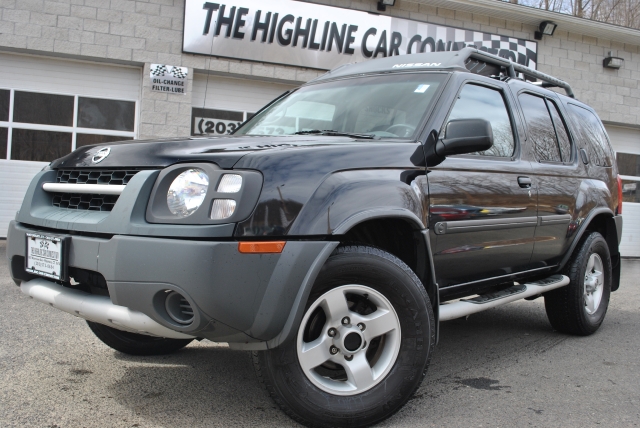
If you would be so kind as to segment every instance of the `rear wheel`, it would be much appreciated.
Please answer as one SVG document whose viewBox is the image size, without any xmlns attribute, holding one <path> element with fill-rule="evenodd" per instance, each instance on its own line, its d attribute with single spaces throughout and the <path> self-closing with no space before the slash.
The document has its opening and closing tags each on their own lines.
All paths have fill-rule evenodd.
<svg viewBox="0 0 640 428">
<path fill-rule="evenodd" d="M 610 296 L 612 280 L 612 267 L 609 250 L 605 239 L 597 232 L 592 232 L 583 237 L 567 267 L 565 273 L 571 280 L 569 285 L 552 291 L 545 294 L 545 306 L 548 318 L 554 329 L 561 332 L 579 335 L 588 335 L 594 333 L 600 326 L 605 318 Z"/>
<path fill-rule="evenodd" d="M 126 354 L 143 356 L 160 355 L 171 353 L 176 351 L 188 345 L 194 339 L 171 339 L 145 335 L 122 331 L 102 324 L 87 321 L 87 323 L 94 334 L 104 343 L 110 347 L 118 351 Z"/>
<path fill-rule="evenodd" d="M 435 334 L 433 314 L 430 302 L 423 286 L 413 272 L 400 260 L 382 250 L 361 246 L 339 247 L 325 264 L 314 285 L 295 339 L 272 350 L 254 353 L 254 365 L 259 378 L 278 405 L 295 420 L 310 426 L 367 426 L 385 419 L 397 411 L 410 397 L 420 384 L 426 372 L 434 344 Z"/>
</svg>

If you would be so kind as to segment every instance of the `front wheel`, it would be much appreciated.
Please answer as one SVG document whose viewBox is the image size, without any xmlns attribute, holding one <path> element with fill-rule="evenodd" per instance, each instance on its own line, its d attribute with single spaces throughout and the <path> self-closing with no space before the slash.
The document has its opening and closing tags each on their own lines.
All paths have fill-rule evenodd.
<svg viewBox="0 0 640 428">
<path fill-rule="evenodd" d="M 295 339 L 272 350 L 254 353 L 254 364 L 259 378 L 278 405 L 295 420 L 310 426 L 367 426 L 385 419 L 397 411 L 411 396 L 419 386 L 426 372 L 435 340 L 434 318 L 430 301 L 422 284 L 410 268 L 397 258 L 381 250 L 363 246 L 339 247 L 325 264 L 314 285 Z"/>
<path fill-rule="evenodd" d="M 606 241 L 599 232 L 591 232 L 582 239 L 567 266 L 565 273 L 570 279 L 569 285 L 552 291 L 545 294 L 545 307 L 548 318 L 552 326 L 558 331 L 565 333 L 585 336 L 593 333 L 601 326 L 606 314 L 610 296 L 612 280 L 612 265 L 609 251 Z"/>
</svg>

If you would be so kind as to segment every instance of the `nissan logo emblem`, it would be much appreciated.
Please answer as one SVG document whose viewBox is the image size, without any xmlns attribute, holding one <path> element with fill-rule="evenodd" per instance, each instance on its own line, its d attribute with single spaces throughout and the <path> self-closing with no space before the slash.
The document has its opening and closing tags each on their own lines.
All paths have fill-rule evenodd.
<svg viewBox="0 0 640 428">
<path fill-rule="evenodd" d="M 99 150 L 93 155 L 92 160 L 93 163 L 98 163 L 104 160 L 110 153 L 110 149 L 108 146 L 107 148 L 103 148 Z"/>
</svg>

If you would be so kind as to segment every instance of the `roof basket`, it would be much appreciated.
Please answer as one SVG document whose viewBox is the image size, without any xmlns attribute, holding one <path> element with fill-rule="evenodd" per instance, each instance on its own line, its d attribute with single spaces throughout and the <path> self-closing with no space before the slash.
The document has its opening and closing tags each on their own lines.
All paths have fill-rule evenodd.
<svg viewBox="0 0 640 428">
<path fill-rule="evenodd" d="M 521 73 L 526 77 L 541 80 L 538 85 L 546 88 L 551 87 L 556 87 L 563 88 L 569 97 L 576 98 L 570 85 L 566 82 L 549 75 L 509 60 L 487 52 L 472 48 L 463 48 L 460 52 L 465 61 L 470 58 L 490 64 L 503 67 L 507 70 L 507 75 L 512 78 L 518 78 L 517 73 Z"/>
</svg>

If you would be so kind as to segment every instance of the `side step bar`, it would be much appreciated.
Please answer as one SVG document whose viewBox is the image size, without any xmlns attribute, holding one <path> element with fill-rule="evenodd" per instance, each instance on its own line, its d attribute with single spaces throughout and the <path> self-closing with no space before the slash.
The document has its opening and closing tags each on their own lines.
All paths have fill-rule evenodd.
<svg viewBox="0 0 640 428">
<path fill-rule="evenodd" d="M 463 317 L 512 302 L 518 300 L 534 296 L 568 285 L 570 281 L 568 277 L 563 275 L 554 275 L 545 279 L 523 284 L 519 284 L 498 292 L 481 295 L 474 298 L 461 300 L 451 303 L 446 303 L 439 306 L 439 317 L 440 321 L 446 321 Z"/>
<path fill-rule="evenodd" d="M 174 331 L 160 324 L 141 312 L 133 311 L 126 307 L 114 305 L 108 296 L 93 295 L 82 291 L 62 286 L 46 279 L 37 278 L 27 282 L 23 282 L 20 287 L 22 292 L 35 300 L 49 305 L 55 308 L 87 320 L 102 324 L 121 330 L 135 333 L 168 338 L 185 339 L 195 337 Z"/>
</svg>

